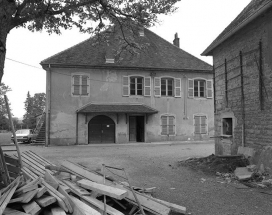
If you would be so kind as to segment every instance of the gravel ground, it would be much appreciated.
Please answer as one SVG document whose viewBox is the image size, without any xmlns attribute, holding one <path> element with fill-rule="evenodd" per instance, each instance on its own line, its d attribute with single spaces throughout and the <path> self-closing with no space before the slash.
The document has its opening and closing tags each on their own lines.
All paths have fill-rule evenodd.
<svg viewBox="0 0 272 215">
<path fill-rule="evenodd" d="M 196 171 L 177 165 L 177 162 L 188 157 L 198 157 L 207 156 L 213 153 L 214 149 L 214 142 L 199 142 L 197 143 L 186 142 L 177 144 L 144 144 L 110 145 L 51 147 L 45 148 L 46 147 L 21 145 L 21 151 L 30 149 L 57 164 L 59 160 L 67 159 L 84 165 L 92 169 L 100 168 L 103 163 L 114 166 L 125 168 L 133 185 L 141 187 L 156 187 L 155 197 L 187 207 L 188 214 L 197 215 L 236 215 L 240 214 L 253 215 L 268 215 L 272 214 L 272 195 L 263 194 L 254 189 L 239 189 L 232 184 L 222 183 L 218 183 L 215 176 L 204 174 L 206 173 Z"/>
</svg>

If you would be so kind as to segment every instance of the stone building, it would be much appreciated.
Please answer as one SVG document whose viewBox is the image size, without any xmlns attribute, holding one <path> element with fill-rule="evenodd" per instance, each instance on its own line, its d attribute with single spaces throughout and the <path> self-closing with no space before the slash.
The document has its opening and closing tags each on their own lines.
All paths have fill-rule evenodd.
<svg viewBox="0 0 272 215">
<path fill-rule="evenodd" d="M 212 67 L 206 63 L 179 48 L 179 39 L 176 34 L 173 45 L 147 29 L 139 29 L 138 33 L 134 35 L 138 44 L 145 47 L 134 56 L 129 49 L 119 50 L 119 30 L 114 28 L 108 42 L 103 41 L 99 42 L 93 37 L 85 41 L 51 57 L 40 63 L 47 72 L 47 81 L 46 128 L 47 144 L 56 145 L 86 144 L 93 143 L 120 143 L 166 141 L 176 141 L 192 139 L 198 140 L 208 138 L 214 131 Z"/>
<path fill-rule="evenodd" d="M 216 154 L 220 155 L 225 154 L 237 154 L 238 148 L 244 147 L 248 149 L 254 149 L 255 153 L 253 160 L 271 167 L 272 157 L 271 149 L 272 143 L 272 111 L 271 107 L 272 103 L 272 77 L 271 73 L 272 63 L 272 0 L 252 0 L 245 8 L 206 49 L 202 55 L 209 56 L 213 56 L 214 67 L 215 99 L 215 122 Z"/>
</svg>

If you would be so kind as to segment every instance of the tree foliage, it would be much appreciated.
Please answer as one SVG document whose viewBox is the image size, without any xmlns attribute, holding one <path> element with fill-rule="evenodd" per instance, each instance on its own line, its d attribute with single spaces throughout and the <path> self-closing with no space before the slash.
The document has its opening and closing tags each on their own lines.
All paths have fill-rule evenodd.
<svg viewBox="0 0 272 215">
<path fill-rule="evenodd" d="M 51 34 L 52 33 L 60 34 L 62 29 L 70 29 L 73 27 L 77 27 L 80 32 L 98 34 L 113 25 L 117 25 L 123 32 L 126 29 L 132 30 L 131 26 L 151 27 L 158 21 L 158 15 L 173 13 L 176 9 L 174 4 L 181 0 L 0 0 L 0 84 L 2 79 L 6 49 L 6 41 L 9 31 L 18 27 L 23 27 L 28 29 L 31 31 L 37 31 L 44 30 Z M 126 47 L 136 45 L 132 41 L 126 40 L 123 38 L 126 43 Z"/>
<path fill-rule="evenodd" d="M 36 93 L 32 98 L 29 92 L 27 93 L 27 97 L 25 101 L 25 111 L 26 111 L 23 117 L 24 128 L 25 127 L 30 128 L 32 129 L 36 127 L 36 116 L 37 116 L 43 112 L 45 107 L 46 96 L 45 93 Z"/>
</svg>

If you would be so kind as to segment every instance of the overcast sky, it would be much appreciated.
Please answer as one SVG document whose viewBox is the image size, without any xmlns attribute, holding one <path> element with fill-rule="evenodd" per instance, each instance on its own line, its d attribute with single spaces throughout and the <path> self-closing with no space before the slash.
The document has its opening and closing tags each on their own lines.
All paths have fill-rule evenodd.
<svg viewBox="0 0 272 215">
<path fill-rule="evenodd" d="M 68 31 L 63 31 L 62 35 L 49 35 L 45 32 L 37 32 L 33 33 L 25 29 L 20 28 L 12 30 L 8 36 L 7 45 L 7 52 L 4 73 L 3 82 L 13 90 L 7 94 L 11 105 L 12 112 L 15 117 L 22 118 L 25 112 L 24 108 L 24 104 L 28 90 L 32 96 L 36 93 L 45 92 L 46 77 L 46 73 L 41 67 L 39 63 L 44 59 L 49 57 L 82 41 L 88 38 L 89 35 L 79 33 L 76 29 Z M 177 5 L 179 9 L 177 12 L 169 16 L 164 16 L 160 17 L 161 23 L 150 29 L 160 36 L 170 42 L 174 40 L 174 34 L 178 33 L 180 40 L 180 48 L 205 61 L 212 64 L 212 57 L 201 57 L 200 55 L 210 44 L 242 10 L 251 0 L 182 0 Z M 17 63 L 11 60 L 19 61 L 34 66 L 32 67 Z"/>
</svg>

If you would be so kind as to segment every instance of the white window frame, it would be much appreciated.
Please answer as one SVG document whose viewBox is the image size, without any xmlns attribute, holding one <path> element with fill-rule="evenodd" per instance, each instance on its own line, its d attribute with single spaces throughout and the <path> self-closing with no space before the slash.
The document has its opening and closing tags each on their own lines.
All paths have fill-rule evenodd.
<svg viewBox="0 0 272 215">
<path fill-rule="evenodd" d="M 134 74 L 132 75 L 123 75 L 122 78 L 122 96 L 125 97 L 150 97 L 151 95 L 152 83 L 151 78 L 150 76 L 146 76 Z M 135 87 L 136 93 L 136 95 L 131 95 L 131 78 L 142 78 L 143 80 L 142 91 L 142 95 L 137 95 L 137 86 Z M 124 79 L 128 78 L 128 83 L 126 84 L 124 84 Z M 126 88 L 126 90 L 128 93 L 129 94 L 124 94 L 124 88 Z M 149 82 L 149 85 L 146 85 L 147 82 Z"/>
<path fill-rule="evenodd" d="M 129 95 L 132 96 L 144 96 L 145 81 L 145 77 L 144 76 L 136 75 L 132 75 L 130 76 L 129 77 Z M 137 79 L 140 78 L 142 79 L 142 94 L 140 95 L 137 94 L 137 89 L 138 91 L 137 84 Z M 135 80 L 135 95 L 132 95 L 131 92 L 131 79 L 134 78 L 135 78 L 136 82 Z"/>
<path fill-rule="evenodd" d="M 206 79 L 202 77 L 197 77 L 195 78 L 191 78 L 193 79 L 188 78 L 188 98 L 203 99 L 209 99 L 213 98 L 213 93 L 214 95 L 213 88 L 213 80 L 211 79 Z M 196 96 L 194 95 L 195 91 L 194 93 L 194 88 L 195 84 L 193 83 L 196 81 L 205 81 L 204 92 L 204 97 Z M 212 91 L 211 92 L 211 96 L 208 96 L 208 90 Z M 210 82 L 211 86 L 211 88 L 206 87 L 208 86 L 208 82 Z M 193 85 L 193 87 L 190 87 L 190 81 L 192 81 Z M 190 89 L 192 93 L 192 95 L 190 95 L 190 94 Z M 201 92 L 199 91 L 198 95 Z M 199 87 L 198 85 L 198 91 L 199 89 Z"/>
<path fill-rule="evenodd" d="M 197 114 L 193 114 L 193 122 L 194 130 L 194 134 L 207 135 L 208 135 L 209 131 L 208 133 L 208 118 L 207 114 L 199 113 Z M 206 133 L 202 133 L 201 130 L 201 121 L 200 124 L 200 133 L 196 133 L 195 129 L 196 127 L 195 117 L 206 117 L 206 128 L 205 126 Z"/>
<path fill-rule="evenodd" d="M 169 77 L 161 77 L 161 96 L 166 97 L 174 97 L 175 95 L 175 85 L 174 87 L 175 83 L 175 78 Z M 162 95 L 162 80 L 166 80 L 166 95 Z M 172 84 L 172 95 L 168 95 L 168 81 L 171 80 Z"/>
<path fill-rule="evenodd" d="M 71 76 L 71 96 L 74 97 L 89 97 L 90 95 L 90 74 L 86 73 L 72 73 Z M 82 76 L 87 76 L 87 95 L 82 95 Z M 74 76 L 79 76 L 80 80 L 79 78 L 80 85 L 79 83 L 79 94 L 74 94 Z"/>
<path fill-rule="evenodd" d="M 176 115 L 172 114 L 161 114 L 160 117 L 160 126 L 161 128 L 160 131 L 161 129 L 160 134 L 162 136 L 176 136 Z M 167 125 L 166 124 L 167 128 L 167 134 L 162 134 L 162 130 L 163 132 L 162 128 L 163 124 L 162 123 L 162 117 L 167 117 Z M 169 119 L 168 117 L 174 117 L 173 123 L 174 129 L 174 134 L 169 134 Z"/>
<path fill-rule="evenodd" d="M 154 87 L 153 92 L 154 90 L 154 96 L 157 97 L 163 97 L 172 98 L 177 97 L 175 98 L 181 97 L 181 90 L 182 80 L 181 78 L 177 78 L 172 76 L 162 76 L 160 77 L 154 77 Z M 162 90 L 162 79 L 172 79 L 173 86 L 173 95 L 169 96 L 168 94 L 167 85 L 166 83 L 166 95 L 163 95 L 161 94 Z"/>
</svg>

